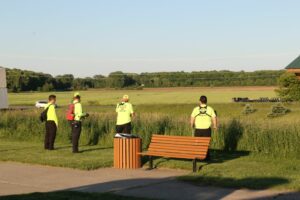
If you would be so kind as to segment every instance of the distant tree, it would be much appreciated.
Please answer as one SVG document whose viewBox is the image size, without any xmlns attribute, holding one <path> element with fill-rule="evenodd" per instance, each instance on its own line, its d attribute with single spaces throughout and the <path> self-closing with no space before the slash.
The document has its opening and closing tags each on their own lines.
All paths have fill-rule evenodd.
<svg viewBox="0 0 300 200">
<path fill-rule="evenodd" d="M 71 90 L 71 89 L 73 85 L 74 76 L 71 74 L 67 74 L 63 75 L 60 75 L 55 77 L 55 89 L 58 90 Z"/>
<path fill-rule="evenodd" d="M 41 89 L 43 92 L 53 91 L 54 89 L 54 87 L 52 83 L 45 83 Z"/>
<path fill-rule="evenodd" d="M 218 71 L 206 71 L 186 72 L 182 71 L 178 72 L 165 72 L 143 73 L 139 74 L 133 73 L 125 73 L 121 71 L 112 72 L 108 76 L 100 75 L 96 75 L 92 78 L 89 77 L 85 78 L 76 78 L 71 74 L 60 75 L 53 78 L 50 74 L 39 73 L 31 71 L 16 69 L 7 69 L 7 84 L 9 91 L 17 92 L 22 91 L 53 90 L 58 90 L 60 91 L 76 89 L 75 90 L 93 88 L 121 88 L 136 87 L 143 85 L 146 87 L 191 87 L 216 86 L 214 87 L 223 86 L 273 86 L 277 85 L 276 80 L 286 71 L 280 70 L 271 70 L 248 72 L 241 71 L 239 72 L 234 72 L 226 70 Z"/>
<path fill-rule="evenodd" d="M 300 99 L 300 81 L 296 76 L 296 75 L 292 73 L 287 72 L 280 76 L 280 77 L 278 80 L 279 89 L 276 90 L 276 91 L 280 97 L 285 99 L 288 100 L 299 101 Z"/>
</svg>

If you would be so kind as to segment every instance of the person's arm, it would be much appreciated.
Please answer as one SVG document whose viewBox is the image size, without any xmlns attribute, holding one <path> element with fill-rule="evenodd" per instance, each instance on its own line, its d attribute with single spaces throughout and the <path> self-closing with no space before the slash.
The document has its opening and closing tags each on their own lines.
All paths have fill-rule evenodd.
<svg viewBox="0 0 300 200">
<path fill-rule="evenodd" d="M 195 117 L 191 116 L 190 121 L 190 125 L 192 129 L 194 126 L 195 121 Z"/>
<path fill-rule="evenodd" d="M 190 124 L 191 128 L 194 128 L 195 124 L 195 121 L 196 117 L 198 114 L 196 109 L 195 108 L 192 112 L 190 119 Z"/>
<path fill-rule="evenodd" d="M 115 111 L 118 112 L 119 103 L 118 105 L 117 103 Z"/>
<path fill-rule="evenodd" d="M 55 123 L 58 128 L 58 119 L 56 114 L 55 105 L 51 104 L 48 109 L 48 113 L 51 113 L 51 118 L 52 116 L 54 123 L 55 121 Z"/>
<path fill-rule="evenodd" d="M 212 110 L 212 119 L 213 127 L 214 129 L 218 129 L 217 118 L 217 116 L 214 110 Z"/>
<path fill-rule="evenodd" d="M 130 115 L 132 119 L 135 117 L 135 113 L 133 109 L 133 108 L 132 104 L 130 110 Z"/>
<path fill-rule="evenodd" d="M 216 116 L 212 118 L 213 126 L 214 129 L 218 129 L 217 118 Z"/>
<path fill-rule="evenodd" d="M 76 103 L 75 106 L 75 113 L 74 113 L 76 118 L 76 115 L 79 119 L 87 115 L 85 114 L 87 113 L 83 113 L 82 108 L 82 107 L 81 103 Z"/>
</svg>

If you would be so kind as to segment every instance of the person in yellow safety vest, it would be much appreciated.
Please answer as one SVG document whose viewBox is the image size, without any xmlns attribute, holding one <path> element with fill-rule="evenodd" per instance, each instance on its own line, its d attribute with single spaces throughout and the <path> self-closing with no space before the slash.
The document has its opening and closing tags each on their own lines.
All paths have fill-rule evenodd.
<svg viewBox="0 0 300 200">
<path fill-rule="evenodd" d="M 132 104 L 130 103 L 129 102 L 129 97 L 128 95 L 124 95 L 121 101 L 121 103 L 118 103 L 116 107 L 117 117 L 116 129 L 116 133 L 124 133 L 131 134 L 131 130 L 132 128 L 131 123 L 132 119 L 134 116 L 135 115 Z"/>
<path fill-rule="evenodd" d="M 194 136 L 197 137 L 211 137 L 212 131 L 212 126 L 216 131 L 217 129 L 217 118 L 216 113 L 212 107 L 208 106 L 207 105 L 207 97 L 205 96 L 201 96 L 200 99 L 200 105 L 194 108 L 191 117 L 190 123 L 192 128 L 195 128 L 194 132 Z M 210 160 L 210 156 L 209 152 L 208 152 L 206 160 Z"/>
<path fill-rule="evenodd" d="M 74 120 L 71 125 L 72 125 L 72 149 L 73 153 L 79 153 L 78 144 L 79 144 L 79 140 L 82 128 L 82 119 L 89 116 L 89 114 L 82 111 L 81 98 L 79 93 L 75 93 L 73 98 L 74 110 Z"/>
<path fill-rule="evenodd" d="M 54 95 L 50 95 L 48 98 L 48 103 L 45 107 L 44 110 L 48 109 L 47 114 L 47 119 L 45 124 L 46 128 L 46 131 L 44 143 L 44 148 L 47 150 L 54 150 L 54 146 L 56 135 L 58 125 L 58 121 L 56 113 L 56 96 Z"/>
</svg>

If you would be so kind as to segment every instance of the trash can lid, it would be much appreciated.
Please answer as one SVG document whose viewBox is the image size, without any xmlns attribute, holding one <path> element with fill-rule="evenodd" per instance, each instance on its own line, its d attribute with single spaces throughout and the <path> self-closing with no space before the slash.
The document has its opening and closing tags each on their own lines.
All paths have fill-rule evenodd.
<svg viewBox="0 0 300 200">
<path fill-rule="evenodd" d="M 120 133 L 116 133 L 114 137 L 115 138 L 141 138 L 139 136 L 132 134 Z"/>
</svg>

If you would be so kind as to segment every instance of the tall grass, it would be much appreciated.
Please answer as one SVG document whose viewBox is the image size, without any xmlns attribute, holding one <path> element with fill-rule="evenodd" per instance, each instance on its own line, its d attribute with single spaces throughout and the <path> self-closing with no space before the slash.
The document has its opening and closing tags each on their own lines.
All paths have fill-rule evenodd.
<svg viewBox="0 0 300 200">
<path fill-rule="evenodd" d="M 220 127 L 218 131 L 214 131 L 212 138 L 211 148 L 227 151 L 248 151 L 263 154 L 269 156 L 287 156 L 300 157 L 300 119 L 290 115 L 274 119 L 268 119 L 264 113 L 260 112 L 246 116 L 242 116 L 236 106 L 226 104 L 216 106 L 220 114 Z M 163 106 L 153 111 L 149 111 L 148 107 L 139 106 L 138 110 L 148 112 L 142 112 L 134 119 L 133 128 L 133 132 L 142 137 L 144 149 L 148 146 L 152 134 L 179 135 L 192 136 L 192 130 L 188 123 L 189 119 L 189 115 L 180 111 L 180 109 L 184 110 L 188 109 L 190 112 L 191 104 L 180 108 L 169 106 Z M 44 124 L 40 122 L 38 118 L 40 111 L 36 110 L 29 110 L 25 111 L 13 111 L 1 112 L 0 125 L 0 137 L 17 140 L 36 141 L 42 141 L 44 134 Z M 107 107 L 104 112 L 97 112 L 91 113 L 91 116 L 83 122 L 83 128 L 80 143 L 86 145 L 99 145 L 108 147 L 113 145 L 113 138 L 115 131 L 115 122 L 116 114 L 112 112 L 107 112 Z M 60 121 L 57 136 L 57 141 L 63 143 L 70 143 L 71 133 L 69 122 L 64 119 L 64 112 L 62 108 L 58 113 Z"/>
</svg>

